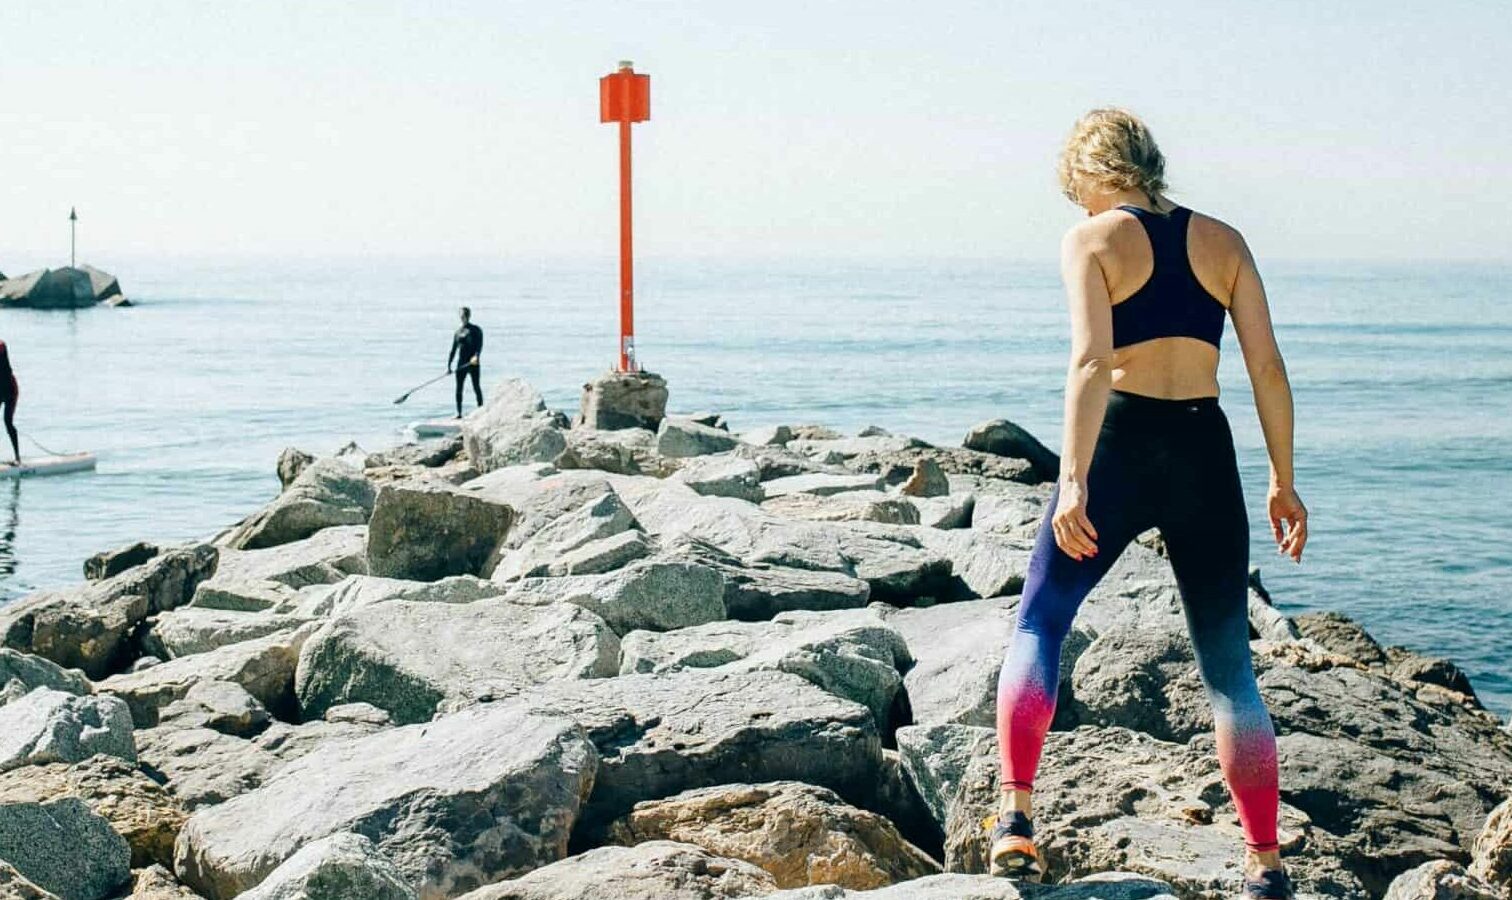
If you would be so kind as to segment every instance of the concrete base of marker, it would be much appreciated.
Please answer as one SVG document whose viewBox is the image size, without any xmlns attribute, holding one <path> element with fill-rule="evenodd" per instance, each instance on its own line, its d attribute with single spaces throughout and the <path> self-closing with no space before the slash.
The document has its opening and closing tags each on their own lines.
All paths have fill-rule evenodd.
<svg viewBox="0 0 1512 900">
<path fill-rule="evenodd" d="M 657 429 L 665 415 L 668 396 L 667 382 L 660 375 L 644 372 L 627 373 L 609 372 L 584 385 L 579 416 L 576 424 L 603 430 L 634 428 Z"/>
</svg>

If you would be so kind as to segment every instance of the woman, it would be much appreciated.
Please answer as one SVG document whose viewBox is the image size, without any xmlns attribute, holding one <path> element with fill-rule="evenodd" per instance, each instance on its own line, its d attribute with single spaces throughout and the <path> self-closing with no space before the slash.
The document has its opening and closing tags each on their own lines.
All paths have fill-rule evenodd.
<svg viewBox="0 0 1512 900">
<path fill-rule="evenodd" d="M 1017 627 L 999 677 L 997 714 L 1003 792 L 989 853 L 993 874 L 1039 879 L 1044 870 L 1032 840 L 1030 794 L 1046 730 L 1053 716 L 1061 645 L 1080 603 L 1136 534 L 1160 528 L 1182 597 L 1197 662 L 1213 708 L 1219 760 L 1238 812 L 1247 843 L 1246 894 L 1258 899 L 1291 896 L 1277 846 L 1278 781 L 1274 731 L 1251 670 L 1247 613 L 1248 527 L 1230 430 L 1217 402 L 1219 346 L 1226 315 L 1232 319 L 1247 367 L 1270 459 L 1268 516 L 1281 553 L 1299 563 L 1307 538 L 1306 511 L 1293 485 L 1291 392 L 1256 266 L 1240 233 L 1223 223 L 1183 208 L 1165 198 L 1164 161 L 1147 127 L 1122 109 L 1099 109 L 1079 120 L 1061 156 L 1059 172 L 1064 192 L 1090 216 L 1066 234 L 1061 264 L 1072 317 L 1072 349 L 1067 379 L 1062 466 L 1029 566 Z"/>
<path fill-rule="evenodd" d="M 20 466 L 20 459 L 17 430 L 14 424 L 14 413 L 19 397 L 19 388 L 9 360 L 8 349 L 4 342 L 0 340 L 0 408 L 3 408 L 3 423 L 13 450 L 14 465 Z"/>
</svg>

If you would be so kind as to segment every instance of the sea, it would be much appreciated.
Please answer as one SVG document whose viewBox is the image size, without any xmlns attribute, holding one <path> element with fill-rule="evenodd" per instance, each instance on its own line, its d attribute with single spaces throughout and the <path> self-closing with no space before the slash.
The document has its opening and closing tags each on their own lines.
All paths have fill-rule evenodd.
<svg viewBox="0 0 1512 900">
<path fill-rule="evenodd" d="M 451 382 L 445 379 L 396 406 L 396 396 L 443 372 L 459 306 L 468 305 L 485 333 L 483 379 L 526 378 L 558 409 L 575 410 L 583 382 L 611 367 L 616 353 L 616 273 L 612 261 L 103 261 L 138 305 L 67 312 L 0 310 L 0 338 L 8 344 L 22 390 L 17 414 L 25 454 L 88 449 L 100 457 L 96 473 L 0 481 L 0 601 L 81 581 L 81 561 L 95 551 L 138 540 L 169 542 L 208 537 L 276 496 L 275 458 L 285 446 L 326 454 L 351 441 L 372 451 L 403 440 L 408 422 L 451 413 Z M 1278 556 L 1263 517 L 1267 459 L 1233 331 L 1223 344 L 1222 403 L 1234 428 L 1253 535 L 1252 561 L 1283 611 L 1336 610 L 1357 619 L 1382 641 L 1453 659 L 1468 672 L 1485 704 L 1504 715 L 1512 710 L 1512 276 L 1507 264 L 1274 261 L 1262 264 L 1296 396 L 1297 484 L 1311 514 L 1311 538 L 1300 566 Z M 975 422 L 1008 417 L 1058 448 L 1068 320 L 1054 263 L 979 260 L 718 262 L 648 258 L 638 263 L 637 346 L 644 366 L 668 378 L 673 410 L 721 412 L 735 430 L 777 423 L 824 423 L 850 432 L 874 424 L 941 444 L 957 444 Z"/>
</svg>

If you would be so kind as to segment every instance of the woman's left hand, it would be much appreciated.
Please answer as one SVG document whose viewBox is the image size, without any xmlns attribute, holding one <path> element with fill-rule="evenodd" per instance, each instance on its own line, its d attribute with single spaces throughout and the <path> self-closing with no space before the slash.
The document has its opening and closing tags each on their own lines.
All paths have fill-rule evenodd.
<svg viewBox="0 0 1512 900">
<path fill-rule="evenodd" d="M 1294 488 L 1288 485 L 1273 483 L 1269 489 L 1267 502 L 1269 519 L 1273 534 L 1281 554 L 1291 558 L 1299 564 L 1308 535 L 1307 526 L 1307 510 Z"/>
</svg>

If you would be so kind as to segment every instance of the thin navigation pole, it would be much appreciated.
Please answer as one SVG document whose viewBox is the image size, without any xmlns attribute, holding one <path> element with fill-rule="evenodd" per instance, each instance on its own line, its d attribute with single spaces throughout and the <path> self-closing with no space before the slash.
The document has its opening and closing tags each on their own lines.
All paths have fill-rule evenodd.
<svg viewBox="0 0 1512 900">
<path fill-rule="evenodd" d="M 635 73 L 631 61 L 621 61 L 617 71 L 600 79 L 601 123 L 617 122 L 619 126 L 620 220 L 620 344 L 617 370 L 621 372 L 638 372 L 640 368 L 635 356 L 633 282 L 631 123 L 649 120 L 649 75 Z"/>
<path fill-rule="evenodd" d="M 76 269 L 76 227 L 77 219 L 76 208 L 71 208 L 69 219 L 70 220 L 71 242 L 70 267 Z"/>
</svg>

